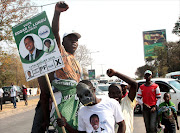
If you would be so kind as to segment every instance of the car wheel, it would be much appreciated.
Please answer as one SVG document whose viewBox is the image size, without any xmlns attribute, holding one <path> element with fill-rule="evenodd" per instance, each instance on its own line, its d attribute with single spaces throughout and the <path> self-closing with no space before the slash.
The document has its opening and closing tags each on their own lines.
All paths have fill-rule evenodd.
<svg viewBox="0 0 180 133">
<path fill-rule="evenodd" d="M 16 98 L 16 102 L 20 102 L 20 97 L 18 95 Z"/>
<path fill-rule="evenodd" d="M 137 104 L 134 109 L 134 113 L 139 114 L 141 113 L 141 105 L 139 104 Z"/>
</svg>

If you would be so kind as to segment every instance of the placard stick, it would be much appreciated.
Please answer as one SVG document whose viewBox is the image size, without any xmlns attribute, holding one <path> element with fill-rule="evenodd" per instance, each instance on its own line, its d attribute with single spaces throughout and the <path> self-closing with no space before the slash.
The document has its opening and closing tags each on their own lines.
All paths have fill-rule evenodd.
<svg viewBox="0 0 180 133">
<path fill-rule="evenodd" d="M 55 106 L 56 111 L 59 118 L 61 118 L 61 116 L 58 108 L 57 105 L 54 95 L 53 91 L 52 90 L 52 89 L 48 75 L 49 74 L 45 74 L 46 81 L 47 81 L 50 93 Z M 62 126 L 62 129 L 63 133 L 66 133 L 64 126 Z"/>
</svg>

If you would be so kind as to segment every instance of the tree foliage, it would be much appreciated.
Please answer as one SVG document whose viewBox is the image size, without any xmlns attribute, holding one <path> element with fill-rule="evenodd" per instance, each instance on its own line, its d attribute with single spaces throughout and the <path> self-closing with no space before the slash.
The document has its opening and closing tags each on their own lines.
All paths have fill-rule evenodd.
<svg viewBox="0 0 180 133">
<path fill-rule="evenodd" d="M 37 12 L 37 8 L 33 6 L 35 5 L 29 1 L 31 0 L 1 0 L 0 3 L 0 11 L 1 9 L 0 18 L 0 41 L 14 41 L 13 38 L 12 30 L 12 26 L 17 24 L 31 17 Z"/>
<path fill-rule="evenodd" d="M 164 77 L 167 73 L 176 71 L 180 71 L 180 47 L 178 43 L 179 42 L 166 42 L 168 43 L 164 43 L 165 47 L 156 47 L 154 48 L 154 52 L 157 57 L 158 58 L 154 58 L 154 59 L 150 57 L 145 60 L 146 62 L 146 64 L 145 65 L 138 68 L 137 69 L 135 74 L 139 77 L 137 78 L 143 78 L 144 72 L 144 71 L 148 69 L 152 71 L 153 73 L 153 77 L 156 77 L 158 73 L 159 78 L 160 77 Z"/>
<path fill-rule="evenodd" d="M 87 48 L 86 45 L 79 45 L 75 55 L 76 60 L 79 62 L 82 68 L 84 78 L 87 78 L 88 77 L 88 73 L 86 67 L 90 65 L 92 62 L 92 60 L 90 56 L 90 52 Z"/>
<path fill-rule="evenodd" d="M 12 82 L 16 85 L 22 86 L 20 85 L 26 85 L 28 87 L 38 87 L 38 83 L 36 79 L 28 82 L 26 81 L 25 76 L 23 69 L 22 64 L 21 62 L 16 48 L 9 48 L 9 51 L 3 51 L 1 47 L 0 50 L 0 87 L 5 86 L 9 86 L 11 83 Z"/>
</svg>

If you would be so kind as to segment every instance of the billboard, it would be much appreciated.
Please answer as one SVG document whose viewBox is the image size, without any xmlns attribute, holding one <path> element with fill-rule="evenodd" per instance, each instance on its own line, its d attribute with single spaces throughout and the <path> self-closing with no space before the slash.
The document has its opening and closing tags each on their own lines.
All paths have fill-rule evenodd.
<svg viewBox="0 0 180 133">
<path fill-rule="evenodd" d="M 145 58 L 149 57 L 153 57 L 153 58 L 155 57 L 154 52 L 154 47 L 156 46 L 160 47 L 164 47 L 163 43 L 166 42 L 166 30 L 164 29 L 160 30 L 146 31 L 143 32 L 144 51 L 144 56 Z"/>
<path fill-rule="evenodd" d="M 93 70 L 88 70 L 89 80 L 91 80 L 95 79 L 95 69 L 91 69 Z"/>
<path fill-rule="evenodd" d="M 55 39 L 53 34 L 45 11 L 19 24 L 12 27 L 12 29 L 17 46 L 24 71 L 26 78 L 27 81 L 29 81 L 36 78 L 56 70 L 61 68 L 64 67 L 64 64 L 59 50 Z"/>
</svg>

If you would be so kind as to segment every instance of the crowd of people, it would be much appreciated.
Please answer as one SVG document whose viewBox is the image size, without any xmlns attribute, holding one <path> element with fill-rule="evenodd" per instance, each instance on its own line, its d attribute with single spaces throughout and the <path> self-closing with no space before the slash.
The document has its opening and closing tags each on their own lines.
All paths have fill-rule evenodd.
<svg viewBox="0 0 180 133">
<path fill-rule="evenodd" d="M 143 105 L 143 115 L 146 131 L 148 133 L 156 133 L 158 128 L 165 124 L 165 132 L 174 133 L 176 132 L 175 124 L 174 121 L 176 121 L 178 131 L 179 129 L 177 117 L 177 113 L 172 102 L 170 102 L 170 96 L 167 92 L 164 96 L 165 102 L 160 104 L 161 95 L 159 86 L 151 81 L 152 73 L 149 69 L 145 71 L 144 76 L 146 82 L 138 88 L 137 82 L 133 79 L 123 74 L 112 69 L 107 69 L 107 75 L 110 77 L 115 76 L 125 81 L 120 85 L 115 83 L 110 85 L 108 91 L 109 97 L 98 98 L 96 95 L 96 89 L 90 80 L 83 80 L 81 68 L 74 55 L 78 46 L 78 40 L 82 37 L 79 33 L 72 31 L 65 33 L 62 39 L 62 44 L 59 34 L 59 22 L 61 13 L 65 12 L 70 7 L 64 2 L 58 2 L 55 6 L 54 16 L 52 23 L 52 29 L 58 46 L 62 56 L 63 61 L 65 65 L 64 67 L 49 74 L 50 80 L 57 103 L 57 106 L 61 114 L 61 118 L 59 118 L 55 109 L 49 89 L 44 76 L 39 77 L 38 80 L 41 90 L 40 99 L 37 105 L 33 123 L 31 133 L 44 133 L 48 128 L 51 123 L 55 129 L 55 132 L 59 133 L 63 132 L 62 127 L 66 128 L 66 132 L 73 133 L 79 132 L 90 133 L 115 133 L 113 132 L 122 133 L 133 133 L 133 124 L 134 110 L 136 103 L 136 92 L 138 102 Z"/>
</svg>

